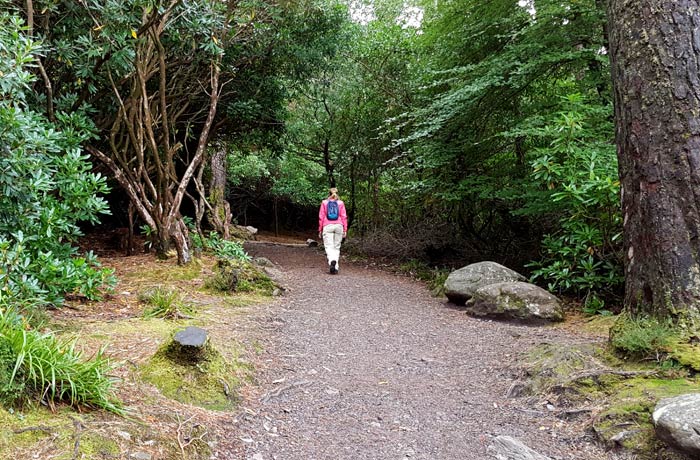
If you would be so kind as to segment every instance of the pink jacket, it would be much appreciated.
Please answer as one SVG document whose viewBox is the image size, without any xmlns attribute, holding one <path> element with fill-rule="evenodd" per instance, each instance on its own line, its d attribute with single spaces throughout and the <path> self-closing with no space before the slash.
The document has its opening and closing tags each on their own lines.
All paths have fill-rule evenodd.
<svg viewBox="0 0 700 460">
<path fill-rule="evenodd" d="M 327 217 L 327 205 L 329 200 L 327 199 L 322 201 L 319 211 L 319 233 L 321 233 L 326 225 L 333 224 L 342 224 L 344 232 L 347 232 L 347 215 L 345 205 L 342 200 L 337 200 L 338 204 L 339 218 L 336 220 L 329 220 Z"/>
</svg>

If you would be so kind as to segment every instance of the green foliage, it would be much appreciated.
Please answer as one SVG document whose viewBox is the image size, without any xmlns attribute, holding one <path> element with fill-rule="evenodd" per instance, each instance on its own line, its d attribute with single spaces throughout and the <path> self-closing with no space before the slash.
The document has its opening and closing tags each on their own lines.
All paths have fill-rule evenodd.
<svg viewBox="0 0 700 460">
<path fill-rule="evenodd" d="M 204 242 L 204 244 L 207 249 L 211 250 L 217 259 L 227 259 L 243 261 L 250 261 L 250 256 L 245 251 L 242 245 L 238 242 L 230 240 L 224 240 L 216 232 L 211 232 L 209 237 Z"/>
<path fill-rule="evenodd" d="M 572 94 L 563 99 L 563 108 L 542 126 L 518 131 L 547 142 L 533 152 L 535 159 L 531 162 L 533 184 L 537 193 L 529 193 L 527 203 L 516 213 L 559 218 L 559 228 L 544 237 L 542 244 L 542 260 L 533 264 L 533 279 L 544 279 L 550 290 L 567 291 L 599 298 L 601 293 L 609 295 L 618 291 L 622 285 L 622 261 L 620 251 L 622 228 L 619 205 L 619 185 L 615 149 L 607 140 L 612 130 L 609 110 L 587 104 L 579 94 Z"/>
<path fill-rule="evenodd" d="M 92 166 L 81 152 L 80 144 L 91 136 L 94 128 L 90 119 L 80 112 L 57 112 L 53 123 L 40 113 L 31 109 L 27 92 L 34 79 L 29 71 L 39 50 L 37 44 L 26 38 L 19 18 L 0 13 L 0 116 L 0 241 L 0 296 L 26 300 L 31 303 L 60 305 L 66 293 L 79 293 L 89 298 L 99 298 L 101 288 L 113 285 L 112 271 L 101 269 L 92 253 L 79 257 L 76 249 L 71 246 L 81 234 L 78 221 L 96 222 L 99 214 L 108 212 L 107 203 L 97 195 L 107 192 L 106 180 L 99 174 L 91 172 Z"/>
<path fill-rule="evenodd" d="M 150 306 L 144 310 L 143 314 L 144 318 L 165 318 L 170 319 L 191 318 L 195 312 L 195 308 L 191 305 L 184 303 L 179 295 L 175 290 L 159 286 L 145 291 L 139 295 L 139 301 L 146 303 Z"/>
<path fill-rule="evenodd" d="M 49 333 L 43 333 L 29 328 L 25 320 L 11 307 L 0 308 L 0 365 L 12 364 L 12 369 L 8 379 L 5 373 L 0 392 L 5 403 L 20 403 L 25 390 L 50 403 L 64 402 L 77 407 L 83 406 L 103 409 L 117 413 L 123 413 L 121 406 L 114 398 L 113 391 L 114 381 L 110 374 L 114 368 L 101 350 L 89 359 L 85 359 L 80 351 L 75 348 L 76 341 L 60 341 Z M 0 372 L 0 381 L 8 368 L 4 367 Z"/>
<path fill-rule="evenodd" d="M 621 314 L 611 330 L 611 345 L 619 352 L 638 359 L 654 359 L 658 361 L 664 361 L 678 339 L 677 334 L 671 322 L 649 317 L 634 318 L 627 314 Z"/>
</svg>

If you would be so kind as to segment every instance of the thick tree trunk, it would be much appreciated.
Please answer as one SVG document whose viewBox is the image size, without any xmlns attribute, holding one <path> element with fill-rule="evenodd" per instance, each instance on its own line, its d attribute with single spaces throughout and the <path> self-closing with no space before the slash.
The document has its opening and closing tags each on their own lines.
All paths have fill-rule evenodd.
<svg viewBox="0 0 700 460">
<path fill-rule="evenodd" d="M 616 135 L 622 191 L 626 275 L 625 306 L 633 315 L 648 314 L 680 320 L 697 317 L 700 298 L 700 34 L 700 6 L 696 0 L 608 0 L 610 46 L 615 94 Z"/>
</svg>

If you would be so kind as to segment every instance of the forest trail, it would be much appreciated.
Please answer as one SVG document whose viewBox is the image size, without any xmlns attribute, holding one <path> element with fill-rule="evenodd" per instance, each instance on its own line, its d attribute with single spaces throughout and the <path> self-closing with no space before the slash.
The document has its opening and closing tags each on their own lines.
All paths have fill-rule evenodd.
<svg viewBox="0 0 700 460">
<path fill-rule="evenodd" d="M 560 329 L 528 327 L 474 319 L 440 299 L 432 297 L 425 286 L 408 278 L 342 261 L 340 275 L 327 274 L 324 254 L 308 247 L 255 242 L 247 247 L 251 255 L 268 257 L 283 271 L 289 291 L 270 310 L 263 322 L 268 330 L 263 340 L 263 368 L 258 376 L 260 394 L 242 404 L 246 408 L 236 420 L 236 434 L 244 445 L 247 460 L 374 459 L 476 460 L 493 458 L 487 451 L 492 435 L 516 436 L 535 450 L 554 459 L 605 459 L 607 454 L 591 444 L 584 434 L 567 426 L 544 407 L 526 408 L 520 400 L 505 398 L 513 379 L 512 358 L 540 342 L 577 342 Z M 217 458 L 227 458 L 226 452 L 218 452 Z"/>
</svg>

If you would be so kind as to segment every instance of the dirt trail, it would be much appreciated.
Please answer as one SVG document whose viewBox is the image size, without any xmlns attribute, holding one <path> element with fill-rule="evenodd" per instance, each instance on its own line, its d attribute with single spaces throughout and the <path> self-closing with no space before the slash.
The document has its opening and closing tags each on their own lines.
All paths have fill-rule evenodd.
<svg viewBox="0 0 700 460">
<path fill-rule="evenodd" d="M 325 259 L 320 252 L 307 248 L 258 243 L 248 247 L 252 255 L 269 257 L 284 272 L 290 291 L 270 308 L 262 360 L 266 363 L 259 376 L 260 394 L 242 404 L 246 409 L 234 422 L 236 435 L 245 446 L 246 458 L 255 460 L 368 459 L 491 459 L 487 449 L 492 435 L 516 436 L 534 449 L 554 459 L 605 459 L 606 454 L 588 442 L 583 433 L 574 432 L 546 410 L 524 410 L 518 401 L 504 397 L 512 381 L 511 359 L 529 347 L 544 342 L 575 342 L 562 331 L 477 320 L 431 296 L 423 285 L 399 276 L 343 262 L 340 275 L 332 276 L 325 271 Z M 228 458 L 223 451 L 215 456 Z"/>
</svg>

